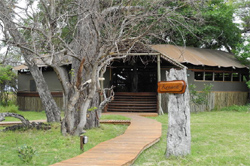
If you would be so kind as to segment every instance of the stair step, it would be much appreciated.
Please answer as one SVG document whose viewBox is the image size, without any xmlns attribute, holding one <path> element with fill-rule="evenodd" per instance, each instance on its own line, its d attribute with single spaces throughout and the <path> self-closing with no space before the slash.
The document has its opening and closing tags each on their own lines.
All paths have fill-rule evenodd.
<svg viewBox="0 0 250 166">
<path fill-rule="evenodd" d="M 153 106 L 157 106 L 157 103 L 145 104 L 131 103 L 121 103 L 123 104 L 119 103 L 110 103 L 109 106 L 119 106 L 123 107 L 126 106 L 124 107 L 131 106 L 137 106 L 146 107 Z"/>
<path fill-rule="evenodd" d="M 156 110 L 154 109 L 149 110 L 141 109 L 133 109 L 135 110 L 131 109 L 129 110 L 119 109 L 110 109 L 107 111 L 112 112 L 156 112 Z"/>
<path fill-rule="evenodd" d="M 114 100 L 111 102 L 115 103 L 119 103 L 124 104 L 122 103 L 127 103 L 138 104 L 136 103 L 141 104 L 148 104 L 146 103 L 151 104 L 157 103 L 156 99 L 155 101 L 149 100 L 151 101 L 141 101 L 143 100 L 139 101 L 129 101 L 131 100 L 121 101 Z"/>
<path fill-rule="evenodd" d="M 122 99 L 126 98 L 130 98 L 141 99 L 152 99 L 156 97 L 153 96 L 116 96 L 117 99 L 123 98 Z"/>
<path fill-rule="evenodd" d="M 117 92 L 116 94 L 115 92 L 114 100 L 110 103 L 108 105 L 107 110 L 111 112 L 157 112 L 157 102 L 156 93 L 146 92 L 139 93 L 127 92 Z"/>
<path fill-rule="evenodd" d="M 116 108 L 117 109 L 154 109 L 158 108 L 155 106 L 151 106 L 149 107 L 150 106 L 146 107 L 132 106 L 126 106 L 128 107 L 123 106 L 119 107 L 121 106 L 110 106 L 112 107 L 108 107 L 108 109 Z"/>
<path fill-rule="evenodd" d="M 134 101 L 156 101 L 157 100 L 156 97 L 151 99 L 141 99 L 137 98 L 139 99 L 127 98 L 122 98 L 124 99 L 120 98 L 118 100 L 115 96 L 114 99 L 116 101 L 125 101 L 129 100 Z"/>
</svg>

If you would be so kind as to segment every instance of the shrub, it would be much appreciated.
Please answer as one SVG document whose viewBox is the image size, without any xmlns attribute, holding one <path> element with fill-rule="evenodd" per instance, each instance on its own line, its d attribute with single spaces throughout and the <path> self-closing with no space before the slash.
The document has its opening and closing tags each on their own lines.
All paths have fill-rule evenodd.
<svg viewBox="0 0 250 166">
<path fill-rule="evenodd" d="M 3 112 L 17 113 L 18 111 L 18 106 L 14 105 L 11 105 L 6 107 L 0 106 L 0 113 Z"/>
<path fill-rule="evenodd" d="M 17 87 L 17 83 L 16 74 L 12 71 L 12 67 L 10 66 L 8 66 L 0 65 L 0 104 L 4 106 L 8 106 L 10 99 L 16 91 Z M 11 102 L 13 102 L 12 100 Z"/>
<path fill-rule="evenodd" d="M 240 105 L 232 105 L 234 106 L 225 107 L 220 110 L 223 111 L 229 111 L 244 112 L 249 112 L 250 110 L 250 106 L 248 105 L 238 106 Z"/>
<path fill-rule="evenodd" d="M 18 111 L 18 106 L 14 105 L 10 105 L 12 106 L 7 107 L 7 109 L 8 107 L 7 112 L 13 113 L 17 113 Z"/>
<path fill-rule="evenodd" d="M 211 90 L 213 86 L 212 84 L 204 84 L 204 89 L 200 92 L 199 92 L 195 90 L 196 88 L 197 87 L 193 84 L 192 83 L 189 87 L 191 100 L 194 104 L 199 105 L 205 104 L 206 105 L 208 101 L 208 96 L 211 92 Z"/>
<path fill-rule="evenodd" d="M 28 163 L 32 160 L 33 156 L 36 154 L 36 150 L 35 150 L 30 146 L 24 145 L 18 148 L 18 156 L 23 162 Z"/>
</svg>

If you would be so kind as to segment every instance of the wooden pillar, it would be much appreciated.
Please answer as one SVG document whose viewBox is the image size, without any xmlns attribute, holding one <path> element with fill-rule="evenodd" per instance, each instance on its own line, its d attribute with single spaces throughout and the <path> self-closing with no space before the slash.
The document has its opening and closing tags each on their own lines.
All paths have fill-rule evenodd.
<svg viewBox="0 0 250 166">
<path fill-rule="evenodd" d="M 112 79 L 112 67 L 110 67 L 109 76 L 109 81 L 113 80 Z"/>
<path fill-rule="evenodd" d="M 104 77 L 102 76 L 100 80 L 99 78 L 101 89 L 101 93 L 103 93 L 104 85 Z M 101 103 L 104 99 L 103 95 L 102 94 L 101 97 Z"/>
<path fill-rule="evenodd" d="M 157 57 L 157 80 L 158 82 L 161 81 L 161 70 L 160 57 L 160 53 Z M 164 113 L 161 106 L 161 95 L 159 92 L 157 97 L 158 103 L 157 101 L 158 107 L 157 106 L 158 110 L 158 114 L 163 115 L 161 114 L 165 114 Z"/>
</svg>

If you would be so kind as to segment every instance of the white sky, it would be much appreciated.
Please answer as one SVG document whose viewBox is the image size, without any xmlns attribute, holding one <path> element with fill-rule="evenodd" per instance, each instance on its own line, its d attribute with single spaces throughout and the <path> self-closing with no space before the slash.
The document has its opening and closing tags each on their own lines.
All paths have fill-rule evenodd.
<svg viewBox="0 0 250 166">
<path fill-rule="evenodd" d="M 18 4 L 17 5 L 18 7 L 25 8 L 27 3 L 26 4 L 26 0 L 19 0 Z M 7 48 L 6 47 L 2 47 L 2 49 L 0 46 L 0 54 L 4 54 L 6 52 Z M 15 10 L 18 14 L 23 15 L 26 15 L 21 13 L 23 12 L 21 10 L 16 8 L 16 10 Z M 4 39 L 3 38 L 3 34 L 0 30 L 0 40 Z M 36 2 L 34 6 L 37 4 Z"/>
</svg>

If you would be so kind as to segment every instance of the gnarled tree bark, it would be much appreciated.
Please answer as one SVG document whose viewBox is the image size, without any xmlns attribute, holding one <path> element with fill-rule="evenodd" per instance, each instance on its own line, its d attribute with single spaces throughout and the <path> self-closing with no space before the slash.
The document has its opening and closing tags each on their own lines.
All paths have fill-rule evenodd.
<svg viewBox="0 0 250 166">
<path fill-rule="evenodd" d="M 39 68 L 35 62 L 35 55 L 28 49 L 29 47 L 23 36 L 22 36 L 12 19 L 11 12 L 12 14 L 11 8 L 7 7 L 4 1 L 0 1 L 0 19 L 3 23 L 13 39 L 16 44 L 20 49 L 22 53 L 24 59 L 27 64 L 32 75 L 36 83 L 36 86 L 43 105 L 46 113 L 48 123 L 49 122 L 59 122 L 61 118 L 60 115 L 60 111 L 57 105 L 50 92 L 47 84 L 44 78 L 42 73 L 39 69 Z"/>
<path fill-rule="evenodd" d="M 18 119 L 21 120 L 22 124 L 26 126 L 28 126 L 30 124 L 29 120 L 25 119 L 22 115 L 14 113 L 0 113 L 0 122 L 5 120 L 5 117 L 13 117 Z"/>
<path fill-rule="evenodd" d="M 24 130 L 36 128 L 38 130 L 46 130 L 51 129 L 51 126 L 49 124 L 45 124 L 41 122 L 33 122 L 29 123 L 31 122 L 22 116 L 22 115 L 14 113 L 10 113 L 6 112 L 8 113 L 0 113 L 0 122 L 5 120 L 5 117 L 13 117 L 18 119 L 21 120 L 22 124 L 12 125 L 14 126 L 9 126 L 2 130 L 0 130 L 1 131 L 7 131 Z"/>
</svg>

